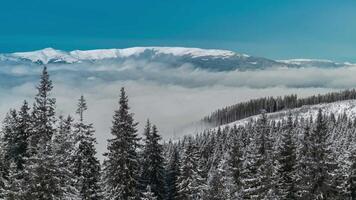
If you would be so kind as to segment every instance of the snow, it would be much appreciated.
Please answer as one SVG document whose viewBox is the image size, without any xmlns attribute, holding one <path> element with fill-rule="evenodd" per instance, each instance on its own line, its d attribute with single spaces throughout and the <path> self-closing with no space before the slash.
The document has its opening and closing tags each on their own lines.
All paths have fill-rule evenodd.
<svg viewBox="0 0 356 200">
<path fill-rule="evenodd" d="M 336 117 L 345 114 L 351 118 L 356 118 L 356 100 L 346 100 L 344 101 L 340 101 L 331 103 L 327 103 L 314 105 L 308 105 L 298 108 L 271 113 L 267 114 L 269 120 L 274 120 L 278 121 L 287 119 L 290 110 L 294 118 L 296 116 L 299 118 L 309 119 L 311 116 L 314 120 L 317 116 L 319 109 L 322 109 L 323 113 L 327 115 L 334 113 Z M 221 128 L 237 126 L 243 126 L 252 120 L 258 119 L 261 115 L 256 115 L 224 125 L 220 126 Z M 218 129 L 216 127 L 212 129 Z"/>
<path fill-rule="evenodd" d="M 278 60 L 278 62 L 280 62 L 288 64 L 298 64 L 298 65 L 306 63 L 315 62 L 331 63 L 333 63 L 333 61 L 324 59 L 311 59 L 297 58 L 299 59 L 294 59 L 282 60 Z"/>
<path fill-rule="evenodd" d="M 49 63 L 51 61 L 64 61 L 69 63 L 73 63 L 78 61 L 78 60 L 69 55 L 65 52 L 64 51 L 56 50 L 52 48 L 46 48 L 41 50 L 29 52 L 23 52 L 13 53 L 12 56 L 30 60 L 33 62 L 41 62 L 45 64 Z"/>
<path fill-rule="evenodd" d="M 227 58 L 233 56 L 248 57 L 248 55 L 235 53 L 235 52 L 226 50 L 212 49 L 189 48 L 181 47 L 131 47 L 133 48 L 117 49 L 107 49 L 85 50 L 76 50 L 68 52 L 54 49 L 52 48 L 47 48 L 40 50 L 29 52 L 21 52 L 9 54 L 6 54 L 7 57 L 14 58 L 26 59 L 35 62 L 41 62 L 45 64 L 52 62 L 63 62 L 72 63 L 79 62 L 83 60 L 97 60 L 117 58 L 125 58 L 133 56 L 138 56 L 147 51 L 149 51 L 156 55 L 162 54 L 176 56 L 189 56 L 193 58 L 204 57 L 208 57 Z"/>
</svg>

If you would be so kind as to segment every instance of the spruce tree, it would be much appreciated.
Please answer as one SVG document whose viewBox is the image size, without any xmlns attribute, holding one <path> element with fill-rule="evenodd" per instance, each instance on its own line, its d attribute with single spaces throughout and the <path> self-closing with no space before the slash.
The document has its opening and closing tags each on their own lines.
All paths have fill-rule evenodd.
<svg viewBox="0 0 356 200">
<path fill-rule="evenodd" d="M 155 125 L 153 125 L 151 130 L 149 121 L 147 121 L 146 129 L 145 134 L 145 140 L 143 156 L 144 160 L 144 167 L 143 171 L 142 178 L 146 184 L 150 185 L 153 193 L 154 193 L 158 200 L 163 200 L 165 196 L 164 168 L 163 147 L 160 143 L 161 138 Z"/>
<path fill-rule="evenodd" d="M 74 166 L 74 174 L 76 177 L 76 186 L 79 193 L 81 199 L 86 200 L 97 200 L 102 198 L 102 191 L 100 185 L 100 173 L 101 169 L 99 160 L 96 157 L 96 150 L 95 148 L 96 140 L 94 137 L 94 130 L 92 124 L 85 124 L 83 116 L 84 112 L 87 108 L 85 100 L 83 96 L 81 96 L 78 104 L 77 113 L 79 116 L 79 122 L 74 125 L 74 140 L 76 143 L 76 147 L 73 160 Z"/>
<path fill-rule="evenodd" d="M 43 200 L 48 200 L 63 198 L 63 192 L 60 186 L 60 171 L 57 165 L 55 154 L 52 144 L 52 137 L 56 130 L 54 126 L 56 121 L 55 114 L 55 98 L 51 98 L 51 91 L 53 87 L 46 67 L 44 67 L 42 73 L 39 84 L 37 87 L 38 92 L 35 98 L 31 119 L 31 125 L 29 135 L 29 157 L 26 161 L 24 167 L 24 181 L 22 185 L 25 197 L 30 200 L 34 199 Z"/>
<path fill-rule="evenodd" d="M 311 191 L 312 198 L 317 199 L 331 199 L 336 198 L 337 194 L 336 186 L 334 182 L 335 177 L 335 169 L 337 169 L 337 164 L 334 157 L 333 153 L 330 148 L 331 147 L 329 138 L 330 134 L 328 131 L 327 122 L 324 118 L 323 114 L 321 109 L 319 109 L 316 121 L 316 124 L 311 136 L 312 136 L 311 144 L 312 146 L 312 155 L 313 159 L 312 168 L 312 186 Z"/>
<path fill-rule="evenodd" d="M 174 147 L 172 154 L 170 157 L 168 164 L 167 175 L 166 181 L 167 187 L 167 200 L 177 200 L 179 199 L 178 190 L 178 178 L 180 175 L 180 163 L 179 152 L 177 149 L 177 147 Z"/>
<path fill-rule="evenodd" d="M 194 145 L 190 138 L 189 140 L 186 147 L 185 148 L 181 163 L 180 175 L 178 179 L 179 184 L 178 185 L 178 189 L 179 199 L 185 200 L 189 200 L 198 199 L 202 198 L 202 189 L 204 186 L 202 182 L 202 178 L 201 178 L 199 170 L 198 165 L 199 156 L 197 154 L 197 150 L 195 144 Z"/>
<path fill-rule="evenodd" d="M 28 158 L 29 154 L 29 140 L 31 124 L 31 118 L 29 112 L 30 109 L 26 100 L 24 102 L 20 109 L 18 113 L 18 125 L 17 129 L 18 136 L 17 134 L 16 149 L 17 147 L 15 161 L 18 169 L 21 170 L 24 168 L 25 160 Z"/>
<path fill-rule="evenodd" d="M 277 171 L 278 177 L 278 184 L 277 182 L 278 190 L 278 194 L 280 199 L 297 199 L 297 192 L 295 184 L 296 184 L 296 149 L 293 138 L 294 136 L 294 130 L 293 132 L 294 127 L 293 122 L 292 115 L 293 114 L 289 113 L 285 130 L 282 131 L 281 139 L 281 143 L 279 147 L 278 162 L 278 167 Z"/>
<path fill-rule="evenodd" d="M 268 122 L 266 114 L 262 113 L 261 117 L 257 120 L 256 124 L 252 128 L 253 134 L 254 134 L 249 145 L 248 146 L 245 151 L 243 168 L 241 173 L 242 179 L 242 194 L 243 198 L 250 199 L 260 199 L 267 198 L 268 195 L 273 195 L 275 193 L 274 188 L 274 171 L 273 173 L 274 159 L 273 144 L 271 140 L 271 128 Z"/>
<path fill-rule="evenodd" d="M 310 120 L 310 124 L 306 123 L 302 133 L 303 134 L 300 141 L 300 145 L 298 157 L 297 162 L 297 172 L 296 179 L 298 194 L 299 199 L 311 199 L 312 178 L 313 164 L 314 166 L 311 144 L 312 146 L 311 130 L 310 126 L 312 125 L 312 117 Z"/>
<path fill-rule="evenodd" d="M 65 197 L 69 199 L 74 199 L 79 198 L 78 190 L 75 186 L 76 182 L 76 178 L 74 172 L 74 165 L 73 161 L 75 152 L 75 147 L 73 131 L 73 118 L 70 116 L 64 118 L 60 116 L 58 131 L 54 135 L 53 144 L 57 165 L 60 171 L 60 185 L 62 188 Z"/>
<path fill-rule="evenodd" d="M 31 117 L 32 121 L 31 125 L 30 142 L 31 152 L 36 151 L 38 146 L 41 145 L 45 146 L 52 138 L 53 133 L 54 134 L 55 130 L 54 126 L 56 121 L 55 116 L 55 107 L 56 99 L 51 96 L 51 92 L 53 88 L 52 82 L 50 79 L 46 65 L 43 69 L 39 84 L 37 87 L 38 92 L 35 97 L 35 101 L 33 107 L 32 115 Z"/>
<path fill-rule="evenodd" d="M 243 138 L 241 137 L 235 136 L 233 137 L 232 138 L 232 146 L 230 151 L 229 152 L 229 161 L 228 159 L 229 168 L 231 171 L 231 176 L 232 176 L 236 189 L 235 187 L 235 192 L 239 192 L 241 188 L 242 183 L 241 182 L 241 174 L 244 160 L 243 159 Z"/>
<path fill-rule="evenodd" d="M 139 139 L 137 135 L 137 128 L 136 130 L 137 123 L 134 123 L 133 114 L 129 113 L 128 98 L 123 87 L 121 91 L 119 102 L 119 109 L 115 111 L 111 133 L 114 137 L 108 140 L 108 152 L 104 154 L 107 158 L 104 162 L 104 173 L 105 191 L 108 199 L 119 200 L 125 199 L 126 200 L 137 199 L 139 194 L 138 193 L 139 163 L 137 150 L 139 146 Z"/>
</svg>

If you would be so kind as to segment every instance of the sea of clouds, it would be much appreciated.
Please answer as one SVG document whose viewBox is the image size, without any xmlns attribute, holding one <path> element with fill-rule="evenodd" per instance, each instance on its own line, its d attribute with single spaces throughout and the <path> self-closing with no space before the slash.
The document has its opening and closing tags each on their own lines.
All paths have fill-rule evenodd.
<svg viewBox="0 0 356 200">
<path fill-rule="evenodd" d="M 271 68 L 262 70 L 228 71 L 215 72 L 195 67 L 189 63 L 178 66 L 172 67 L 166 62 L 151 62 L 147 60 L 138 60 L 130 59 L 123 62 L 111 62 L 64 64 L 49 64 L 48 68 L 54 84 L 53 96 L 57 98 L 57 115 L 74 115 L 78 97 L 83 94 L 87 100 L 89 109 L 86 114 L 86 121 L 94 123 L 100 153 L 104 152 L 106 147 L 106 141 L 110 136 L 110 129 L 113 112 L 117 108 L 119 91 L 121 87 L 125 87 L 128 95 L 131 111 L 135 113 L 135 120 L 139 122 L 139 131 L 142 132 L 142 127 L 148 118 L 157 125 L 164 139 L 174 139 L 185 134 L 195 133 L 196 128 L 191 123 L 197 121 L 206 115 L 219 108 L 253 98 L 268 96 L 277 96 L 289 94 L 297 94 L 301 96 L 305 96 L 348 88 L 356 87 L 356 66 L 352 65 L 336 68 Z M 24 99 L 32 102 L 36 91 L 35 87 L 42 69 L 42 65 L 32 64 L 7 64 L 3 62 L 0 66 L 0 116 L 2 120 L 9 108 L 18 108 Z"/>
</svg>

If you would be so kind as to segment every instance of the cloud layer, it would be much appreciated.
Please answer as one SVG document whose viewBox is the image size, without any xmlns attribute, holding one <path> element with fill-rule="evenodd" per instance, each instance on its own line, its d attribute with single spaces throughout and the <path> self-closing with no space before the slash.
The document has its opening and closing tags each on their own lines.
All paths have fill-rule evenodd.
<svg viewBox="0 0 356 200">
<path fill-rule="evenodd" d="M 106 140 L 110 135 L 110 128 L 113 112 L 117 107 L 117 101 L 120 87 L 126 87 L 129 96 L 131 109 L 135 114 L 135 118 L 140 124 L 140 130 L 147 117 L 158 126 L 165 139 L 176 137 L 186 132 L 184 126 L 198 120 L 218 108 L 257 97 L 282 95 L 294 93 L 304 96 L 347 88 L 356 87 L 356 66 L 352 65 L 336 68 L 271 68 L 263 70 L 231 71 L 215 72 L 199 69 L 188 63 L 177 67 L 171 67 L 165 62 L 151 62 L 147 60 L 127 60 L 121 63 L 61 64 L 48 66 L 54 85 L 53 96 L 57 98 L 58 105 L 57 114 L 73 114 L 75 109 L 76 101 L 81 94 L 85 95 L 88 102 L 89 110 L 86 115 L 88 122 L 93 122 L 97 131 L 99 152 L 103 152 L 106 146 Z M 31 101 L 36 92 L 35 88 L 42 67 L 38 65 L 15 65 L 0 64 L 0 115 L 2 119 L 10 107 L 18 107 L 24 99 Z"/>
</svg>

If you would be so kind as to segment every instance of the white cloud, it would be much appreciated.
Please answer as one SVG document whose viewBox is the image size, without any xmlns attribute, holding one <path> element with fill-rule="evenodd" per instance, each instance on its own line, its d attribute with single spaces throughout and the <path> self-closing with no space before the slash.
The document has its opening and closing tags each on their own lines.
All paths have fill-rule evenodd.
<svg viewBox="0 0 356 200">
<path fill-rule="evenodd" d="M 57 98 L 58 105 L 57 114 L 70 114 L 74 113 L 76 103 L 81 93 L 86 96 L 89 108 L 86 121 L 94 123 L 97 133 L 99 152 L 102 153 L 106 147 L 106 140 L 110 135 L 110 128 L 113 112 L 117 107 L 118 96 L 120 87 L 125 86 L 130 99 L 130 105 L 137 121 L 143 124 L 148 117 L 157 125 L 166 139 L 171 138 L 174 134 L 178 134 L 182 127 L 203 117 L 216 109 L 252 98 L 267 96 L 275 96 L 295 93 L 304 96 L 352 87 L 356 86 L 356 66 L 351 66 L 333 69 L 311 68 L 273 68 L 265 70 L 249 71 L 235 71 L 213 72 L 197 69 L 188 63 L 178 67 L 170 66 L 165 63 L 154 63 L 144 60 L 129 60 L 122 63 L 54 65 L 50 65 L 49 68 L 54 84 L 53 96 Z M 24 98 L 31 101 L 35 93 L 35 84 L 37 83 L 41 67 L 36 65 L 28 66 L 15 65 L 17 66 L 0 66 L 0 81 L 7 84 L 0 86 L 0 117 L 4 117 L 4 115 L 10 107 L 19 107 Z"/>
</svg>

